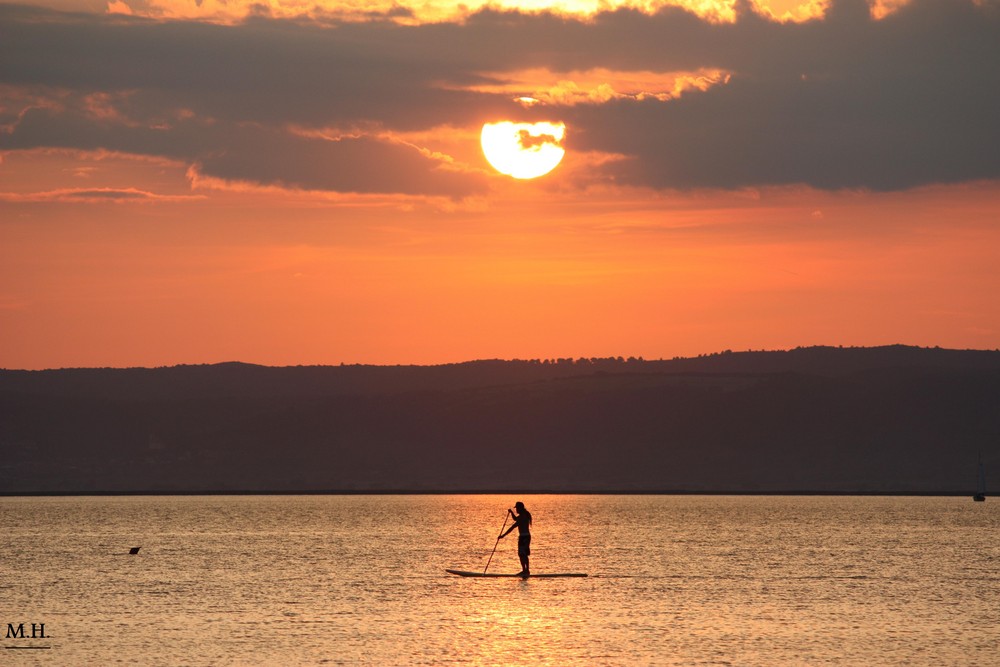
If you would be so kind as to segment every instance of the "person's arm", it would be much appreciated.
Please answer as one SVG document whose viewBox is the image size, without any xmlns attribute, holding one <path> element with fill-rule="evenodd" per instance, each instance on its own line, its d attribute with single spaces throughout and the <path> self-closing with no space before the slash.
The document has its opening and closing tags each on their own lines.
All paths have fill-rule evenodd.
<svg viewBox="0 0 1000 667">
<path fill-rule="evenodd" d="M 510 508 L 507 513 L 514 518 L 514 520 L 510 527 L 504 532 L 501 533 L 499 537 L 502 538 L 506 536 L 516 528 L 518 524 L 517 517 Z"/>
</svg>

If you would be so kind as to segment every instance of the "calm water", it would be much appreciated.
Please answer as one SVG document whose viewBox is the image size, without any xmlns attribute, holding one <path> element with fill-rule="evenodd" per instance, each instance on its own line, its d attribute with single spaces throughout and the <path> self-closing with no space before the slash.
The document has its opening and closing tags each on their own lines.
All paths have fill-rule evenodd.
<svg viewBox="0 0 1000 667">
<path fill-rule="evenodd" d="M 1 498 L 0 625 L 44 623 L 47 639 L 2 639 L 0 662 L 5 665 L 358 665 L 973 665 L 997 664 L 1000 622 L 1000 499 L 977 504 L 966 498 L 607 496 L 382 496 Z M 508 507 L 520 498 L 534 514 L 532 571 L 590 573 L 587 579 L 466 579 L 445 574 L 444 568 L 483 569 Z M 489 570 L 518 571 L 515 537 L 502 540 Z M 9 649 L 14 646 L 47 645 L 45 650 Z M 125 555 L 133 545 L 143 545 L 139 556 Z"/>
</svg>

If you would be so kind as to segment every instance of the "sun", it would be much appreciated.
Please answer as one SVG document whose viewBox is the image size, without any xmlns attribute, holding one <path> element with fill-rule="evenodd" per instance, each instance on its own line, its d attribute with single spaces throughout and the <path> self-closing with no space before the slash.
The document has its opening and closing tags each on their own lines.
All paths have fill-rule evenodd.
<svg viewBox="0 0 1000 667">
<path fill-rule="evenodd" d="M 487 161 L 499 172 L 520 179 L 530 179 L 542 176 L 553 170 L 563 158 L 565 151 L 561 144 L 565 135 L 565 125 L 561 123 L 544 122 L 530 123 L 518 123 L 505 121 L 496 123 L 487 123 L 483 126 L 481 134 L 481 145 Z"/>
</svg>

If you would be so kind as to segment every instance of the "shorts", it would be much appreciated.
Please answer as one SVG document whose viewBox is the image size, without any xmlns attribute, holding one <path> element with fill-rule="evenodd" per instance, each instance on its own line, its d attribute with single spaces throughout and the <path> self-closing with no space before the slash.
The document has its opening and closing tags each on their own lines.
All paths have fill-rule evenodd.
<svg viewBox="0 0 1000 667">
<path fill-rule="evenodd" d="M 530 548 L 531 534 L 521 534 L 518 539 L 518 557 L 526 557 L 530 555 Z"/>
</svg>

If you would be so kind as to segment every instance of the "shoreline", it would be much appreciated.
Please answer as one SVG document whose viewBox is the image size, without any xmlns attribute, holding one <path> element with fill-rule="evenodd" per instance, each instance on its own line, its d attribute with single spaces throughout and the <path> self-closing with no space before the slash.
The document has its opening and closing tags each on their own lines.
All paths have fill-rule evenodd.
<svg viewBox="0 0 1000 667">
<path fill-rule="evenodd" d="M 442 489 L 426 490 L 422 489 L 314 490 L 129 490 L 119 491 L 0 491 L 0 497 L 87 497 L 170 496 L 327 496 L 454 495 L 572 495 L 605 496 L 625 495 L 648 496 L 768 496 L 808 497 L 812 496 L 899 497 L 972 497 L 975 493 L 971 491 L 844 491 L 822 490 L 781 490 L 771 491 L 749 490 L 581 490 L 521 489 L 477 490 L 462 489 L 452 490 Z"/>
</svg>

